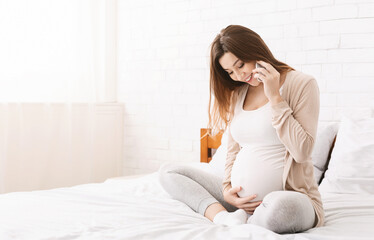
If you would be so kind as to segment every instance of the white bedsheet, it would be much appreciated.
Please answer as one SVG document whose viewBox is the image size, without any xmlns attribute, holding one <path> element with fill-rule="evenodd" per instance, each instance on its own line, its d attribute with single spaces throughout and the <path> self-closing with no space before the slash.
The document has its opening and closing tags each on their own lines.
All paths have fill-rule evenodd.
<svg viewBox="0 0 374 240">
<path fill-rule="evenodd" d="M 159 184 L 157 172 L 137 179 L 110 179 L 103 183 L 97 184 L 88 184 L 71 187 L 40 191 L 11 193 L 0 195 L 0 240 L 15 239 L 136 239 L 250 239 L 366 239 L 374 239 L 374 195 L 362 196 L 329 194 L 323 195 L 326 213 L 326 225 L 300 234 L 279 235 L 258 226 L 249 224 L 233 227 L 217 226 L 182 203 L 172 199 L 163 190 Z"/>
</svg>

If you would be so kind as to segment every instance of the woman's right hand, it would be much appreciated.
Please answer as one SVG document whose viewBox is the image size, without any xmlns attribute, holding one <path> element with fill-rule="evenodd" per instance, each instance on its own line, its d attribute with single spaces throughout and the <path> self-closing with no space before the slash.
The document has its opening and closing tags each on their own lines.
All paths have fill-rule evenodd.
<svg viewBox="0 0 374 240">
<path fill-rule="evenodd" d="M 239 187 L 233 187 L 229 186 L 231 187 L 226 188 L 223 193 L 224 196 L 224 200 L 228 203 L 238 208 L 243 209 L 249 214 L 253 214 L 254 211 L 262 202 L 263 201 L 249 202 L 256 198 L 256 195 L 252 195 L 247 197 L 239 197 L 237 193 L 243 188 Z"/>
</svg>

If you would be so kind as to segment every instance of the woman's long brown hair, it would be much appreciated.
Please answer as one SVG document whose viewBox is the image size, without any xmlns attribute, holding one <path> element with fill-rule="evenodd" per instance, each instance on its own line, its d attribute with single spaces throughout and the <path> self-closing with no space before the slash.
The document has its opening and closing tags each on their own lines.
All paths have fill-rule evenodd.
<svg viewBox="0 0 374 240">
<path fill-rule="evenodd" d="M 227 52 L 230 52 L 244 62 L 256 61 L 261 60 L 269 63 L 280 73 L 295 70 L 286 64 L 277 60 L 273 55 L 265 43 L 259 35 L 253 31 L 245 27 L 238 25 L 229 25 L 218 34 L 211 45 L 210 60 L 210 94 L 208 111 L 209 117 L 208 129 L 211 129 L 212 133 L 213 134 L 226 129 L 233 117 L 234 111 L 233 111 L 237 96 L 238 91 L 247 83 L 232 80 L 228 73 L 223 69 L 218 60 Z M 213 107 L 212 105 L 212 97 L 214 97 Z"/>
</svg>

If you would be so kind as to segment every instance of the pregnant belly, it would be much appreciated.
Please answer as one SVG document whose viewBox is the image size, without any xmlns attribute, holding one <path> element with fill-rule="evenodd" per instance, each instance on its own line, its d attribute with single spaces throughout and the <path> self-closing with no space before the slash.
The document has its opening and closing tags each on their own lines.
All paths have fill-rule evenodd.
<svg viewBox="0 0 374 240">
<path fill-rule="evenodd" d="M 242 190 L 237 194 L 241 197 L 244 197 L 256 194 L 258 196 L 252 201 L 257 201 L 261 200 L 269 193 L 273 191 L 283 190 L 282 185 L 282 179 L 284 163 L 284 151 L 275 150 L 274 147 L 267 149 L 262 147 L 261 149 L 246 148 L 242 148 L 240 152 L 239 152 L 232 168 L 231 177 L 231 181 L 232 187 L 241 186 Z"/>
</svg>

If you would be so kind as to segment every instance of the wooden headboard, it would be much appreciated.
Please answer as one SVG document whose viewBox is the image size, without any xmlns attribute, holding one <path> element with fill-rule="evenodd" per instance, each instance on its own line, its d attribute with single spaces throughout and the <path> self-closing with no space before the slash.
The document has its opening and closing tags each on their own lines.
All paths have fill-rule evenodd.
<svg viewBox="0 0 374 240">
<path fill-rule="evenodd" d="M 221 140 L 223 132 L 221 132 L 213 136 L 209 135 L 211 129 L 203 128 L 201 129 L 200 130 L 200 141 L 201 153 L 200 162 L 208 163 L 211 161 L 213 154 L 212 149 L 217 149 L 221 144 Z"/>
</svg>

